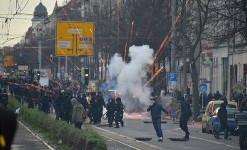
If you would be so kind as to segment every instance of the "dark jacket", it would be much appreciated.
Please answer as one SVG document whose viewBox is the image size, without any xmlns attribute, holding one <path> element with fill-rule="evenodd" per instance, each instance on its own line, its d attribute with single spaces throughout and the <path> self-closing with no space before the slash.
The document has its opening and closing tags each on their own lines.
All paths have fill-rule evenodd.
<svg viewBox="0 0 247 150">
<path fill-rule="evenodd" d="M 181 107 L 181 111 L 180 120 L 188 120 L 190 116 L 189 112 L 190 110 L 190 105 L 184 100 L 183 99 L 180 103 Z"/>
<path fill-rule="evenodd" d="M 151 111 L 151 115 L 153 120 L 156 119 L 160 119 L 161 117 L 161 111 L 165 112 L 167 115 L 168 113 L 161 105 L 156 102 L 154 104 L 149 106 L 147 110 L 147 111 Z"/>
<path fill-rule="evenodd" d="M 221 123 L 227 123 L 227 114 L 226 105 L 223 103 L 222 103 L 219 110 L 218 115 L 219 119 Z"/>
<path fill-rule="evenodd" d="M 107 113 L 107 117 L 111 116 L 109 115 L 114 115 L 115 107 L 115 103 L 114 102 L 110 102 L 108 103 L 107 103 L 106 107 Z"/>
<path fill-rule="evenodd" d="M 124 107 L 123 109 L 123 103 L 121 101 L 117 101 L 116 105 L 115 106 L 115 110 L 117 114 L 118 115 L 124 116 L 123 115 L 123 111 Z"/>
</svg>

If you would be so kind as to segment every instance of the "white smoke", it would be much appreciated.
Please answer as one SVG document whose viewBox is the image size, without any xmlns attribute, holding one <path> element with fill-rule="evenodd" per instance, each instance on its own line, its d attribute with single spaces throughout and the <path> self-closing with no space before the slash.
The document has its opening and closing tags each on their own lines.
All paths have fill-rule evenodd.
<svg viewBox="0 0 247 150">
<path fill-rule="evenodd" d="M 121 54 L 116 53 L 113 57 L 109 66 L 108 67 L 109 71 L 109 75 L 111 78 L 114 77 L 118 76 L 119 74 L 122 70 L 122 69 L 125 65 L 125 63 L 123 61 L 121 56 L 119 55 Z"/>
<path fill-rule="evenodd" d="M 153 49 L 152 49 L 147 45 L 143 45 L 145 46 L 131 46 L 129 50 L 129 55 L 131 59 L 132 60 L 128 63 L 124 63 L 122 58 L 119 54 L 115 54 L 109 66 L 109 75 L 112 77 L 117 77 L 117 89 L 119 93 L 121 93 L 123 101 L 124 104 L 127 105 L 126 108 L 130 108 L 130 110 L 137 107 L 141 107 L 142 104 L 146 105 L 150 102 L 149 101 L 151 90 L 148 86 L 144 85 L 147 83 L 147 74 L 149 65 L 151 65 L 153 61 Z M 127 99 L 131 98 L 125 95 L 130 95 L 136 97 L 139 102 L 134 102 Z M 135 106 L 135 105 L 139 105 L 140 106 Z"/>
</svg>

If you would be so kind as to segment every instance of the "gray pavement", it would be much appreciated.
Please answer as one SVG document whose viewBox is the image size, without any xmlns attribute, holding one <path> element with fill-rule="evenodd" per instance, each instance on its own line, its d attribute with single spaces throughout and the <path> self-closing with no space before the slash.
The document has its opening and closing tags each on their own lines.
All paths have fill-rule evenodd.
<svg viewBox="0 0 247 150">
<path fill-rule="evenodd" d="M 15 135 L 14 140 L 11 147 L 12 150 L 53 150 L 57 148 L 54 145 L 50 145 L 49 142 L 40 135 L 32 131 L 23 124 L 20 122 L 19 121 L 17 131 Z M 105 137 L 108 150 L 131 150 L 134 148 L 130 148 L 130 147 L 120 143 L 114 139 Z M 85 123 L 83 128 L 85 128 L 85 126 L 90 127 L 91 125 L 87 123 Z"/>
<path fill-rule="evenodd" d="M 11 147 L 12 150 L 52 150 L 52 148 L 49 148 L 49 145 L 47 145 L 44 143 L 45 141 L 36 135 L 31 131 L 25 127 L 24 127 L 22 123 L 19 122 L 18 124 L 18 128 L 14 138 L 14 140 Z"/>
</svg>

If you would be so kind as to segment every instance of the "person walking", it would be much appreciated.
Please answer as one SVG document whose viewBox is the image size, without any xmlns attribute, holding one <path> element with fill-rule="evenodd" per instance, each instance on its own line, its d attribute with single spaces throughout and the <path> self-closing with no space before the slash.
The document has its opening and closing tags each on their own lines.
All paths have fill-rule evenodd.
<svg viewBox="0 0 247 150">
<path fill-rule="evenodd" d="M 219 127 L 215 133 L 214 134 L 214 135 L 216 139 L 220 139 L 219 134 L 223 129 L 224 133 L 224 139 L 230 140 L 232 139 L 228 137 L 228 133 L 227 118 L 227 112 L 226 108 L 227 104 L 227 101 L 225 101 L 220 105 L 220 109 L 218 111 L 218 117 L 220 121 Z"/>
<path fill-rule="evenodd" d="M 163 141 L 163 133 L 161 127 L 161 111 L 165 112 L 167 115 L 168 113 L 158 102 L 157 104 L 157 100 L 158 99 L 154 98 L 149 99 L 151 100 L 151 104 L 147 109 L 148 112 L 151 111 L 151 115 L 154 128 L 159 139 L 158 141 L 161 142 Z"/>
<path fill-rule="evenodd" d="M 86 113 L 84 108 L 83 105 L 78 102 L 76 98 L 72 98 L 71 101 L 71 103 L 73 107 L 72 118 L 72 122 L 74 123 L 75 127 L 81 129 L 81 127 L 86 118 L 85 115 L 86 117 Z"/>
<path fill-rule="evenodd" d="M 191 113 L 189 102 L 188 104 L 187 102 L 182 95 L 179 99 L 180 101 L 181 112 L 180 117 L 179 124 L 180 128 L 184 131 L 186 135 L 182 138 L 185 140 L 189 140 L 189 136 L 190 132 L 189 134 L 187 123 L 189 119 L 192 115 L 192 111 Z"/>
<path fill-rule="evenodd" d="M 242 102 L 240 106 L 240 107 L 236 113 L 235 118 L 235 125 L 239 127 L 239 140 L 240 150 L 246 150 L 247 148 L 247 142 L 246 144 L 247 140 L 247 111 L 246 102 Z"/>
</svg>

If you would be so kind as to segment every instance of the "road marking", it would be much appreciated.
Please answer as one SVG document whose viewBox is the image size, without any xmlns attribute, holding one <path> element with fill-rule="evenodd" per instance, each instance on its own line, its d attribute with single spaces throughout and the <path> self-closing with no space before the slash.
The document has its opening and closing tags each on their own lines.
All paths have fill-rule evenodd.
<svg viewBox="0 0 247 150">
<path fill-rule="evenodd" d="M 173 128 L 175 129 L 165 130 L 165 132 L 172 131 L 180 130 L 180 128 Z"/>
<path fill-rule="evenodd" d="M 137 150 L 142 150 L 137 148 L 124 143 L 116 140 L 107 136 L 103 135 L 100 136 L 104 136 L 104 137 L 119 143 L 129 147 Z"/>
<path fill-rule="evenodd" d="M 53 148 L 49 145 L 41 138 L 32 131 L 27 127 L 19 121 L 17 122 L 19 123 L 25 128 L 32 134 L 37 138 L 43 143 L 51 150 L 56 150 Z"/>
<path fill-rule="evenodd" d="M 189 137 L 191 137 L 195 139 L 196 139 L 209 142 L 212 143 L 221 145 L 225 145 L 226 147 L 230 147 L 235 149 L 239 149 L 239 147 L 234 146 L 230 145 L 215 141 L 205 139 L 197 137 L 191 136 Z M 171 130 L 165 130 L 165 131 L 170 133 L 179 135 L 183 135 L 183 134 L 171 132 Z"/>
<path fill-rule="evenodd" d="M 134 142 L 141 143 L 152 148 L 154 148 L 162 150 L 169 150 L 167 149 L 161 148 L 154 145 L 149 144 L 141 141 L 139 141 L 130 137 L 124 135 L 118 134 L 114 132 L 104 129 L 94 126 L 93 125 L 94 128 L 107 132 L 111 133 L 116 135 L 130 140 Z M 119 141 L 115 140 L 113 141 L 115 141 L 130 147 L 136 149 L 140 150 L 138 148 L 131 146 Z M 108 136 L 107 138 L 109 138 Z"/>
</svg>

